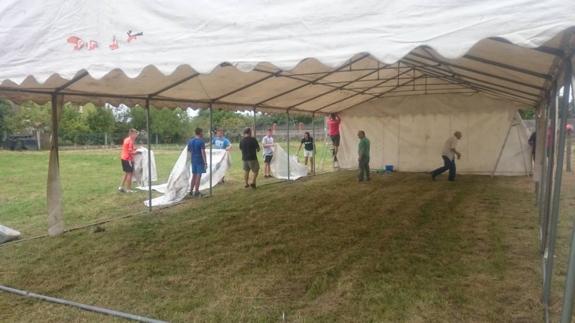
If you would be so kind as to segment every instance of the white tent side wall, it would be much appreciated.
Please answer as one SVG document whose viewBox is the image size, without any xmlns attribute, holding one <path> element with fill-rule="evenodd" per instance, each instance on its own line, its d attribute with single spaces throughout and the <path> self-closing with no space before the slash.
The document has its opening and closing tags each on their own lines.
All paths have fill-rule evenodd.
<svg viewBox="0 0 575 323">
<path fill-rule="evenodd" d="M 457 162 L 458 173 L 467 174 L 491 174 L 496 165 L 500 150 L 504 147 L 495 175 L 526 175 L 532 170 L 526 129 L 523 124 L 515 119 L 519 105 L 480 94 L 467 95 L 453 94 L 420 96 L 387 98 L 360 105 L 341 114 L 342 122 L 341 126 L 342 142 L 338 157 L 341 168 L 357 168 L 357 130 L 364 130 L 371 143 L 371 169 L 380 169 L 387 165 L 394 165 L 396 170 L 410 172 L 428 172 L 442 165 L 441 152 L 445 140 L 459 129 L 464 135 L 458 145 L 458 149 L 464 157 Z M 507 137 L 510 125 L 512 128 Z"/>
</svg>

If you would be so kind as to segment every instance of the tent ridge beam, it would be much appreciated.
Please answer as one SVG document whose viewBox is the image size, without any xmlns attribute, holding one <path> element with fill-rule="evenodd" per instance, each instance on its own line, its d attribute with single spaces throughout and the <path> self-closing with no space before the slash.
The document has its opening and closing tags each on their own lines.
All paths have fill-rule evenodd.
<svg viewBox="0 0 575 323">
<path fill-rule="evenodd" d="M 487 59 L 478 56 L 467 54 L 462 57 L 472 60 L 486 64 L 495 66 L 521 73 L 540 78 L 547 80 L 549 80 L 550 76 L 546 74 L 536 72 L 507 64 Z"/>
<path fill-rule="evenodd" d="M 485 85 L 479 85 L 465 80 L 459 79 L 454 75 L 445 75 L 437 71 L 433 71 L 419 67 L 415 67 L 420 71 L 429 75 L 452 82 L 455 84 L 464 84 L 470 88 L 480 92 L 492 92 L 499 93 L 501 97 L 501 95 L 506 95 L 517 99 L 521 99 L 532 102 L 536 102 L 534 99 L 526 98 L 519 95 L 507 92 L 494 88 L 489 87 Z M 443 72 L 447 72 L 448 71 L 440 70 Z"/>
<path fill-rule="evenodd" d="M 365 94 L 368 91 L 389 81 L 397 80 L 396 79 L 400 76 L 411 72 L 415 69 L 411 68 L 405 71 L 386 79 L 379 82 L 372 86 L 367 88 L 364 90 L 345 98 L 332 102 L 317 109 L 313 111 L 315 112 L 319 112 L 324 109 L 335 104 L 339 103 L 359 95 Z M 377 95 L 372 95 L 372 99 L 376 98 L 379 96 Z M 416 79 L 410 78 L 409 82 L 413 81 Z M 396 87 L 392 88 L 393 89 L 397 87 L 397 84 Z"/>
<path fill-rule="evenodd" d="M 271 73 L 266 71 L 263 73 L 270 73 L 270 74 L 262 78 L 240 87 L 227 93 L 213 99 L 214 102 L 220 100 L 224 98 L 242 91 L 251 87 L 267 80 L 271 78 L 276 77 L 283 71 L 279 70 L 278 71 Z M 262 72 L 262 70 L 257 69 L 253 69 L 258 72 Z"/>
<path fill-rule="evenodd" d="M 281 93 L 275 95 L 271 97 L 261 101 L 254 104 L 256 106 L 263 104 L 280 97 L 298 90 L 309 85 L 314 84 L 319 81 L 351 65 L 364 59 L 370 55 L 365 53 L 358 57 L 349 61 L 332 71 L 326 72 L 326 74 L 311 81 L 305 81 L 297 78 L 298 81 L 307 82 L 297 86 L 291 89 Z M 279 77 L 289 77 L 286 75 L 281 75 L 280 73 Z"/>
<path fill-rule="evenodd" d="M 377 98 L 380 98 L 389 93 L 392 92 L 398 88 L 409 84 L 410 83 L 425 76 L 425 74 L 422 74 L 422 75 L 415 77 L 414 78 L 410 80 L 397 85 L 393 88 L 382 93 L 374 97 L 366 99 L 366 100 L 359 102 L 347 107 L 339 112 L 347 111 L 348 110 L 354 107 L 364 103 L 368 102 Z M 313 112 L 317 112 L 319 110 L 317 110 Z"/>
<path fill-rule="evenodd" d="M 420 64 L 417 68 L 422 68 L 428 71 L 428 68 L 432 68 L 450 74 L 449 76 L 456 79 L 460 79 L 460 82 L 463 81 L 473 84 L 480 85 L 484 84 L 476 84 L 478 82 L 498 87 L 521 93 L 533 97 L 538 98 L 541 96 L 538 94 L 532 93 L 508 87 L 508 86 L 493 83 L 489 81 L 476 78 L 471 76 L 463 75 L 455 73 L 451 73 L 451 72 L 438 67 L 425 65 L 425 63 L 414 59 L 408 58 L 403 58 L 404 62 L 407 64 Z M 469 80 L 477 81 L 475 83 Z M 414 63 L 408 63 L 412 61 Z"/>
<path fill-rule="evenodd" d="M 458 79 L 453 76 L 449 75 L 443 75 L 439 72 L 432 71 L 424 69 L 418 68 L 421 72 L 442 79 L 452 82 L 455 84 L 465 84 L 469 88 L 479 92 L 483 92 L 488 93 L 502 97 L 506 99 L 511 100 L 509 97 L 514 98 L 514 102 L 521 102 L 516 100 L 525 100 L 533 103 L 537 102 L 535 100 L 510 93 L 493 88 L 483 85 L 479 85 L 463 80 Z M 526 104 L 524 101 L 520 103 Z"/>
<path fill-rule="evenodd" d="M 352 80 L 344 84 L 327 91 L 313 97 L 307 99 L 291 106 L 288 109 L 288 111 L 295 107 L 296 107 L 319 98 L 326 95 L 330 94 L 336 91 L 347 90 L 345 87 L 357 81 L 374 74 L 380 71 L 379 67 L 378 69 L 363 75 Z M 363 94 L 367 91 L 360 91 L 360 92 L 353 95 L 352 96 Z M 386 65 L 384 66 L 388 66 L 390 65 Z M 355 92 L 357 91 L 353 91 L 351 92 Z M 314 112 L 316 111 L 318 110 L 314 110 Z"/>
<path fill-rule="evenodd" d="M 148 95 L 149 98 L 155 97 L 156 96 L 179 85 L 188 81 L 200 75 L 200 73 L 195 73 L 193 74 L 188 76 L 181 79 L 176 82 L 169 85 L 159 90 Z"/>
<path fill-rule="evenodd" d="M 416 53 L 411 53 L 407 55 L 402 59 L 410 59 L 409 57 L 410 55 L 432 61 L 440 64 L 446 66 L 452 67 L 466 71 L 482 75 L 509 82 L 539 90 L 542 90 L 542 88 L 538 86 L 531 84 L 519 81 L 509 78 L 501 76 L 496 75 L 482 71 L 467 67 L 456 64 L 451 63 L 438 59 L 429 57 Z"/>
<path fill-rule="evenodd" d="M 547 46 L 541 46 L 534 48 L 529 48 L 532 50 L 555 56 L 561 57 L 565 57 L 565 52 L 560 48 L 551 47 Z M 490 40 L 502 43 L 513 46 L 518 46 L 503 38 L 496 37 L 492 38 L 488 38 Z M 522 47 L 520 48 L 524 48 L 526 47 Z"/>
</svg>

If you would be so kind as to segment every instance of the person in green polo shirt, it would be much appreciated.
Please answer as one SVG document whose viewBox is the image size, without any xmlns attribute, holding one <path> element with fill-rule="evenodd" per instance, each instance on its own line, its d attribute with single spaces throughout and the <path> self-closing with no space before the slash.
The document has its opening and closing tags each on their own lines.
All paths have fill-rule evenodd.
<svg viewBox="0 0 575 323">
<path fill-rule="evenodd" d="M 370 180 L 370 170 L 369 166 L 370 154 L 370 141 L 367 139 L 364 131 L 360 130 L 358 133 L 359 142 L 358 147 L 358 159 L 359 169 L 358 180 L 361 182 L 365 180 L 368 181 Z"/>
</svg>

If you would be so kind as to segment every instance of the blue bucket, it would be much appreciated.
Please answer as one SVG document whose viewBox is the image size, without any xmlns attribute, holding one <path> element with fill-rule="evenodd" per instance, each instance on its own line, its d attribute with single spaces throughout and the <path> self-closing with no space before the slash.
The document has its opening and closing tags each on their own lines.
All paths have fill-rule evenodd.
<svg viewBox="0 0 575 323">
<path fill-rule="evenodd" d="M 394 166 L 392 165 L 385 165 L 385 171 L 388 172 L 393 172 L 394 170 Z"/>
</svg>

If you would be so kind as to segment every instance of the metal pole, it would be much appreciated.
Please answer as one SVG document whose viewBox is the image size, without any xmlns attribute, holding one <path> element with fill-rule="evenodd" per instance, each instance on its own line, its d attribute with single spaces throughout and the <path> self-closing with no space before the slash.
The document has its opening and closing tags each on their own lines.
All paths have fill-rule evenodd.
<svg viewBox="0 0 575 323">
<path fill-rule="evenodd" d="M 286 111 L 287 117 L 287 164 L 288 174 L 287 176 L 289 182 L 291 174 L 290 163 L 290 122 L 289 111 L 290 110 Z"/>
<path fill-rule="evenodd" d="M 557 159 L 553 192 L 553 198 L 551 207 L 551 211 L 548 249 L 547 256 L 548 254 L 546 272 L 548 276 L 544 290 L 547 301 L 549 301 L 551 286 L 551 279 L 553 271 L 554 257 L 556 238 L 560 205 L 560 196 L 562 180 L 563 166 L 565 152 L 566 130 L 565 128 L 569 103 L 571 75 L 571 60 L 570 57 L 565 60 L 564 77 L 563 86 L 564 84 L 563 97 L 560 103 L 560 108 L 559 115 L 560 119 L 559 140 Z M 562 314 L 562 320 L 565 313 L 564 311 Z M 570 300 L 572 303 L 572 298 Z"/>
<path fill-rule="evenodd" d="M 312 115 L 312 130 L 313 144 L 313 148 L 312 157 L 313 155 L 312 164 L 312 173 L 315 177 L 316 173 L 316 146 L 317 140 L 315 130 L 315 112 L 313 112 Z"/>
<path fill-rule="evenodd" d="M 42 300 L 47 302 L 65 305 L 78 308 L 82 310 L 98 313 L 140 322 L 159 323 L 165 323 L 165 321 L 158 320 L 151 318 L 146 317 L 123 312 L 117 311 L 96 306 L 88 305 L 67 300 L 43 295 L 30 292 L 9 287 L 0 285 L 0 290 L 4 292 L 10 293 L 29 298 Z"/>
<path fill-rule="evenodd" d="M 495 174 L 501 158 L 510 134 L 511 130 L 514 125 L 515 121 L 515 116 L 513 116 L 512 120 L 509 126 L 505 137 L 501 147 L 495 164 L 491 173 L 491 177 L 493 177 Z"/>
<path fill-rule="evenodd" d="M 209 195 L 212 196 L 212 187 L 213 189 L 212 181 L 213 177 L 212 170 L 213 170 L 212 163 L 213 142 L 213 110 L 211 102 L 209 105 L 209 117 L 210 127 L 209 125 L 210 131 L 210 147 L 209 151 L 210 155 L 209 161 L 210 165 L 209 184 Z"/>
<path fill-rule="evenodd" d="M 62 200 L 62 193 L 59 168 L 59 148 L 58 139 L 59 117 L 59 110 L 61 106 L 58 101 L 58 96 L 55 92 L 51 97 L 52 121 L 52 131 L 51 146 L 49 158 L 49 162 L 47 184 L 47 200 L 48 222 L 48 234 L 52 236 L 61 235 L 64 231 L 63 211 Z"/>
<path fill-rule="evenodd" d="M 555 167 L 555 152 L 556 112 L 557 108 L 556 99 L 556 92 L 554 92 L 553 100 L 551 104 L 548 118 L 550 123 L 549 129 L 545 132 L 546 140 L 545 138 L 546 143 L 547 163 L 545 179 L 546 179 L 545 183 L 542 208 L 542 249 L 544 253 L 547 252 L 549 224 L 549 220 L 553 190 L 553 186 L 554 180 L 553 175 Z M 544 269 L 543 274 L 545 280 L 547 272 Z M 544 255 L 546 263 L 548 255 Z M 549 134 L 552 138 L 548 138 Z"/>
<path fill-rule="evenodd" d="M 575 230 L 573 230 L 570 249 L 570 257 L 568 262 L 568 266 L 565 285 L 562 311 L 561 318 L 561 322 L 564 323 L 571 322 L 573 308 L 573 304 L 575 288 Z M 567 114 L 570 96 L 569 90 L 574 91 L 571 87 L 572 68 L 571 64 L 571 57 L 568 57 L 566 66 L 565 77 L 561 115 L 561 122 L 559 152 L 561 154 L 565 152 L 565 143 Z"/>
<path fill-rule="evenodd" d="M 256 138 L 256 116 L 257 110 L 256 112 L 256 107 L 254 107 L 253 110 L 253 137 Z"/>
<path fill-rule="evenodd" d="M 148 137 L 147 139 L 148 159 L 148 208 L 149 212 L 152 212 L 152 192 L 151 159 L 151 151 L 150 128 L 150 100 L 148 97 L 145 102 L 146 107 L 146 133 Z"/>
</svg>

